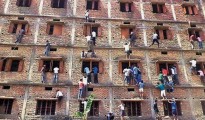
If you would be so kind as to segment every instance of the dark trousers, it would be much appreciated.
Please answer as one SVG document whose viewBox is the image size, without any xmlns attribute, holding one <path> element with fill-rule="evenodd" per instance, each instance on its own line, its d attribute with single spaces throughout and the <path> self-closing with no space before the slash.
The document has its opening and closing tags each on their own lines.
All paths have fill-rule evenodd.
<svg viewBox="0 0 205 120">
<path fill-rule="evenodd" d="M 92 37 L 93 43 L 95 46 L 96 44 L 96 37 Z"/>
<path fill-rule="evenodd" d="M 178 85 L 179 84 L 178 75 L 176 74 L 175 73 L 172 77 L 172 79 L 173 83 Z"/>
<path fill-rule="evenodd" d="M 153 39 L 153 41 L 151 45 L 150 46 L 154 44 L 156 42 L 158 45 L 159 48 L 159 43 L 158 39 Z"/>
<path fill-rule="evenodd" d="M 98 74 L 94 74 L 94 83 L 98 83 Z"/>
<path fill-rule="evenodd" d="M 16 40 L 15 43 L 18 43 L 16 42 L 21 43 L 23 36 L 24 35 L 18 35 Z"/>
<path fill-rule="evenodd" d="M 87 80 L 89 84 L 91 81 L 91 74 L 89 74 L 91 73 L 87 74 Z"/>
</svg>

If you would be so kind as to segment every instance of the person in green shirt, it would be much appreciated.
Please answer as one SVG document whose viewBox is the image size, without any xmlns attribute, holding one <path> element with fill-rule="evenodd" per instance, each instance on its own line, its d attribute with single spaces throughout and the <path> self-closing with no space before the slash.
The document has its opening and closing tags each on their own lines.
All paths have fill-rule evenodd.
<svg viewBox="0 0 205 120">
<path fill-rule="evenodd" d="M 159 73 L 158 80 L 163 84 L 164 84 L 163 75 L 161 71 Z"/>
<path fill-rule="evenodd" d="M 165 97 L 166 99 L 165 88 L 164 84 L 157 82 L 157 84 L 156 88 L 158 88 L 161 92 L 161 96 L 164 100 Z"/>
</svg>

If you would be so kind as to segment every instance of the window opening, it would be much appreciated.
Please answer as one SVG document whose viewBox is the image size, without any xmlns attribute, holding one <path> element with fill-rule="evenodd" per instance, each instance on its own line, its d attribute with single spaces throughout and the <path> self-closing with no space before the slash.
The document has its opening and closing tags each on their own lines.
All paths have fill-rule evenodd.
<svg viewBox="0 0 205 120">
<path fill-rule="evenodd" d="M 20 60 L 12 60 L 11 69 L 9 70 L 13 72 L 16 71 L 14 72 L 18 71 L 18 67 L 20 62 Z"/>
<path fill-rule="evenodd" d="M 37 102 L 36 111 L 36 115 L 55 115 L 56 103 L 56 101 L 52 100 L 38 100 Z"/>
<path fill-rule="evenodd" d="M 11 114 L 13 103 L 13 99 L 0 99 L 0 114 Z"/>
</svg>

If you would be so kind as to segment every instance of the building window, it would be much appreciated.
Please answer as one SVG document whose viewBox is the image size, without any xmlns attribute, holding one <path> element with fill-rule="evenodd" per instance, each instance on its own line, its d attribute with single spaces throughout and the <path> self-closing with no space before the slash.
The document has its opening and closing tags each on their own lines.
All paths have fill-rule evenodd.
<svg viewBox="0 0 205 120">
<path fill-rule="evenodd" d="M 164 116 L 172 116 L 172 112 L 171 103 L 170 103 L 167 101 L 163 101 L 164 112 Z M 177 114 L 178 116 L 182 115 L 181 108 L 180 101 L 176 101 L 177 110 Z"/>
<path fill-rule="evenodd" d="M 152 5 L 153 13 L 165 13 L 166 12 L 166 8 L 165 4 L 161 4 L 153 3 Z"/>
<path fill-rule="evenodd" d="M 46 33 L 49 35 L 53 35 L 58 36 L 62 35 L 62 31 L 63 25 L 55 24 L 47 24 L 47 28 Z"/>
<path fill-rule="evenodd" d="M 39 71 L 41 71 L 41 67 L 42 69 L 43 65 L 46 65 L 46 72 L 53 72 L 53 69 L 56 67 L 60 68 L 59 69 L 59 73 L 62 73 L 64 69 L 64 61 L 60 59 L 44 59 L 46 60 L 42 59 L 39 61 Z"/>
<path fill-rule="evenodd" d="M 126 39 L 130 38 L 130 33 L 135 30 L 132 28 L 126 27 L 122 27 L 121 30 L 121 37 L 122 39 Z"/>
<path fill-rule="evenodd" d="M 51 0 L 51 7 L 54 8 L 65 8 L 66 4 L 66 0 Z"/>
<path fill-rule="evenodd" d="M 120 2 L 120 11 L 123 12 L 132 12 L 132 3 L 128 3 Z"/>
<path fill-rule="evenodd" d="M 197 15 L 198 13 L 198 11 L 195 5 L 192 6 L 188 5 L 184 5 L 183 8 L 185 14 L 188 15 Z"/>
<path fill-rule="evenodd" d="M 103 63 L 102 61 L 86 61 L 86 60 L 82 62 L 82 73 L 85 73 L 84 70 L 85 67 L 88 67 L 91 72 L 95 66 L 96 67 L 98 68 L 98 73 L 103 73 L 103 66 L 104 68 Z"/>
<path fill-rule="evenodd" d="M 205 101 L 201 101 L 202 108 L 203 112 L 203 115 L 205 115 Z"/>
<path fill-rule="evenodd" d="M 31 3 L 31 0 L 17 0 L 16 3 L 17 6 L 22 7 L 30 7 Z"/>
<path fill-rule="evenodd" d="M 157 28 L 156 26 L 155 31 L 158 35 L 158 38 L 161 40 L 166 40 L 164 39 L 172 40 L 173 38 L 173 34 L 172 30 L 169 29 L 165 27 L 163 28 Z"/>
<path fill-rule="evenodd" d="M 89 114 L 89 116 L 99 116 L 99 101 L 93 101 L 91 107 Z"/>
<path fill-rule="evenodd" d="M 21 59 L 17 59 L 7 58 L 1 58 L 0 63 L 0 71 L 11 72 L 21 72 L 23 69 L 23 64 L 24 66 L 23 62 L 25 62 Z"/>
<path fill-rule="evenodd" d="M 119 68 L 118 69 L 120 74 L 122 74 L 124 69 L 130 67 L 134 66 L 132 65 L 140 66 L 140 63 L 137 61 L 119 61 Z"/>
<path fill-rule="evenodd" d="M 37 100 L 36 111 L 36 115 L 55 115 L 56 103 L 56 101 L 54 100 Z"/>
<path fill-rule="evenodd" d="M 205 62 L 197 62 L 196 67 L 196 71 L 199 71 L 200 70 L 205 71 Z M 196 73 L 199 74 L 198 72 Z"/>
<path fill-rule="evenodd" d="M 97 36 L 102 36 L 102 27 L 98 25 L 84 25 L 83 30 L 83 34 L 86 36 L 91 35 L 92 31 L 95 31 Z"/>
<path fill-rule="evenodd" d="M 196 40 L 197 37 L 200 37 L 203 41 L 204 37 L 204 32 L 202 30 L 195 28 L 197 29 L 188 29 L 189 36 L 194 35 Z"/>
<path fill-rule="evenodd" d="M 158 73 L 158 75 L 161 70 L 162 72 L 162 69 L 166 69 L 168 71 L 168 75 L 171 75 L 171 70 L 172 66 L 176 66 L 177 68 L 177 64 L 173 62 L 159 62 L 158 64 L 157 62 L 157 67 Z"/>
<path fill-rule="evenodd" d="M 98 0 L 87 0 L 87 2 L 86 9 L 89 10 L 98 10 L 99 9 L 98 6 Z"/>
<path fill-rule="evenodd" d="M 9 33 L 18 34 L 21 29 L 22 29 L 26 32 L 24 33 L 27 34 L 29 29 L 29 24 L 28 23 L 24 23 L 18 22 L 20 23 L 16 22 L 16 23 L 11 22 L 10 25 L 8 33 L 9 31 Z"/>
<path fill-rule="evenodd" d="M 13 99 L 0 99 L 0 114 L 11 114 L 13 103 Z"/>
<path fill-rule="evenodd" d="M 122 102 L 125 104 L 125 112 L 126 112 L 128 116 L 141 116 L 141 102 L 137 101 L 126 101 Z"/>
</svg>

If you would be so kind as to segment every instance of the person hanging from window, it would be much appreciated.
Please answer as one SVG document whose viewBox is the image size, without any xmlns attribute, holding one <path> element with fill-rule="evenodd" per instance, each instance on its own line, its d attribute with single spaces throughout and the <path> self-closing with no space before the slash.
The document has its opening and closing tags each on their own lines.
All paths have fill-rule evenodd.
<svg viewBox="0 0 205 120">
<path fill-rule="evenodd" d="M 96 45 L 96 32 L 94 31 L 92 31 L 92 38 L 94 46 Z"/>
<path fill-rule="evenodd" d="M 46 65 L 43 65 L 42 69 L 41 67 L 41 81 L 42 83 L 46 83 Z"/>
<path fill-rule="evenodd" d="M 25 30 L 23 29 L 21 29 L 18 34 L 16 38 L 15 44 L 16 43 L 21 43 L 23 37 L 25 33 Z"/>
<path fill-rule="evenodd" d="M 58 98 L 58 101 L 61 101 L 63 97 L 63 93 L 59 90 L 55 91 L 57 92 L 56 95 L 57 100 Z"/>
<path fill-rule="evenodd" d="M 191 44 L 191 48 L 194 49 L 195 48 L 194 41 L 195 36 L 193 35 L 191 35 L 189 39 Z"/>
<path fill-rule="evenodd" d="M 83 90 L 83 94 L 82 92 L 83 95 L 81 96 L 86 97 L 87 88 L 88 80 L 87 82 L 87 78 L 84 74 L 83 79 L 83 85 L 84 83 Z"/>
<path fill-rule="evenodd" d="M 86 22 L 89 22 L 89 11 L 88 9 L 85 13 L 85 18 Z"/>
<path fill-rule="evenodd" d="M 138 69 L 135 63 L 133 66 L 133 70 L 132 68 L 134 79 L 137 86 L 138 83 Z"/>
<path fill-rule="evenodd" d="M 178 74 L 177 75 L 177 70 L 176 66 L 172 66 L 171 69 L 172 76 L 172 80 L 174 84 L 175 85 L 179 85 Z"/>
<path fill-rule="evenodd" d="M 197 37 L 198 43 L 198 45 L 199 49 L 203 49 L 203 43 L 201 38 L 199 37 Z"/>
<path fill-rule="evenodd" d="M 135 32 L 131 32 L 130 35 L 130 39 L 129 40 L 130 42 L 130 46 L 133 47 L 135 46 L 136 38 L 137 40 L 136 33 Z"/>
<path fill-rule="evenodd" d="M 98 83 L 98 68 L 96 67 L 97 66 L 93 67 L 94 81 L 94 83 Z"/>
<path fill-rule="evenodd" d="M 144 90 L 143 92 L 144 84 L 143 80 L 142 80 L 140 81 L 138 87 L 139 85 L 139 92 L 140 96 L 139 96 L 142 100 L 143 98 L 143 94 Z"/>
<path fill-rule="evenodd" d="M 124 120 L 125 113 L 125 109 L 124 104 L 121 100 L 121 103 L 118 107 L 120 108 L 120 112 L 121 120 Z"/>
<path fill-rule="evenodd" d="M 83 85 L 83 80 L 81 78 L 79 82 L 78 81 L 79 86 L 78 99 L 81 99 L 82 98 L 84 83 Z"/>
<path fill-rule="evenodd" d="M 161 96 L 164 100 L 166 97 L 165 88 L 164 84 L 157 82 L 157 84 L 156 88 L 158 88 L 159 89 L 161 93 Z"/>
<path fill-rule="evenodd" d="M 46 42 L 45 55 L 48 56 L 49 56 L 51 46 L 48 40 Z"/>
<path fill-rule="evenodd" d="M 159 48 L 159 44 L 158 35 L 155 31 L 152 37 L 152 44 L 148 47 L 152 47 L 150 46 L 154 45 L 155 41 L 158 45 L 158 49 Z"/>
<path fill-rule="evenodd" d="M 190 71 L 192 75 L 196 74 L 196 66 L 197 62 L 196 59 L 192 59 L 194 60 L 188 61 L 192 64 L 191 65 Z"/>
<path fill-rule="evenodd" d="M 92 39 L 91 41 L 91 36 L 89 35 L 87 36 L 86 36 L 88 47 L 88 52 L 94 52 L 94 47 Z"/>
<path fill-rule="evenodd" d="M 167 74 L 168 76 L 168 70 L 166 68 L 162 68 L 162 71 L 164 84 L 167 84 L 169 82 L 168 78 Z"/>
<path fill-rule="evenodd" d="M 114 114 L 112 112 L 108 112 L 107 116 L 107 120 L 114 120 Z"/>
<path fill-rule="evenodd" d="M 86 68 L 85 66 L 84 71 L 87 77 L 88 84 L 92 83 L 91 82 L 91 73 L 89 68 L 87 66 Z"/>
<path fill-rule="evenodd" d="M 172 93 L 170 92 L 174 92 L 174 84 L 172 80 L 171 76 L 168 77 L 169 82 L 166 83 L 166 86 L 167 92 Z"/>
<path fill-rule="evenodd" d="M 130 43 L 125 43 L 124 45 L 125 53 L 128 55 L 126 57 L 128 58 L 132 52 L 130 49 Z"/>
<path fill-rule="evenodd" d="M 172 117 L 173 115 L 174 120 L 178 120 L 177 115 L 178 117 L 177 111 L 177 107 L 176 103 L 175 98 L 172 98 L 171 102 L 169 99 L 168 101 L 171 105 L 172 113 Z"/>
<path fill-rule="evenodd" d="M 205 81 L 204 72 L 200 69 L 199 71 L 198 69 L 199 76 L 202 83 L 205 83 Z"/>
<path fill-rule="evenodd" d="M 129 66 L 127 69 L 126 67 L 123 71 L 123 72 L 125 75 L 125 80 L 128 85 L 129 85 L 131 80 L 129 79 L 131 79 L 131 75 L 132 71 Z"/>
<path fill-rule="evenodd" d="M 160 115 L 157 102 L 157 97 L 154 101 L 153 110 L 154 108 L 155 115 L 157 120 L 160 120 Z"/>
<path fill-rule="evenodd" d="M 164 81 L 162 71 L 160 71 L 158 76 L 158 80 L 163 84 L 164 84 Z"/>
<path fill-rule="evenodd" d="M 59 69 L 56 65 L 56 67 L 54 67 L 53 72 L 54 70 L 54 74 L 53 83 L 57 83 L 58 79 L 58 73 Z"/>
</svg>

